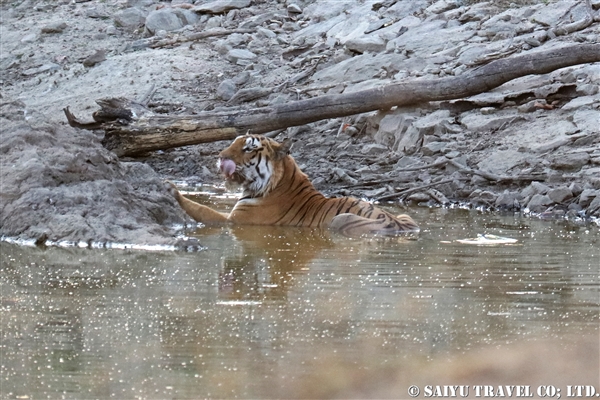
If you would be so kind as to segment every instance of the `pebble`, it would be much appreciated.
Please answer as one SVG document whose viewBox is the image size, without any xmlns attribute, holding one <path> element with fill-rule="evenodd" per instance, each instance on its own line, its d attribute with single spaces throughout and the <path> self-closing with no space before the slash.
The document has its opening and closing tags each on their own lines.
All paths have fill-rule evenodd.
<svg viewBox="0 0 600 400">
<path fill-rule="evenodd" d="M 38 39 L 38 35 L 34 33 L 31 33 L 26 35 L 21 39 L 21 43 L 32 43 L 37 41 Z"/>
<path fill-rule="evenodd" d="M 223 99 L 221 100 L 227 101 L 231 99 L 237 91 L 237 87 L 233 80 L 227 79 L 221 82 L 217 88 L 216 94 L 218 98 Z"/>
<path fill-rule="evenodd" d="M 227 52 L 226 59 L 231 62 L 240 65 L 247 65 L 257 58 L 256 54 L 250 51 L 243 49 L 232 49 Z"/>
<path fill-rule="evenodd" d="M 102 49 L 100 49 L 91 55 L 85 58 L 83 62 L 82 62 L 85 67 L 92 67 L 97 64 L 101 63 L 102 61 L 106 60 L 106 50 Z"/>
<path fill-rule="evenodd" d="M 41 31 L 42 33 L 51 34 L 60 33 L 64 31 L 67 27 L 67 23 L 60 21 L 62 22 L 57 22 L 51 23 L 42 27 Z"/>
</svg>

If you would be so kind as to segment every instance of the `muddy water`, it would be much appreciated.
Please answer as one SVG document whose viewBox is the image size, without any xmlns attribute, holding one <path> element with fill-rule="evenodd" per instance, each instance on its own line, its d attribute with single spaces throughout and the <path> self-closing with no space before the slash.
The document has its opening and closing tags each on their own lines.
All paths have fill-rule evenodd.
<svg viewBox="0 0 600 400">
<path fill-rule="evenodd" d="M 449 362 L 472 366 L 471 354 L 488 354 L 476 359 L 484 364 L 486 382 L 514 385 L 540 374 L 559 386 L 561 364 L 551 364 L 555 357 L 536 361 L 546 365 L 548 376 L 536 370 L 506 376 L 522 361 L 519 355 L 532 349 L 552 347 L 552 355 L 560 354 L 566 344 L 582 339 L 589 362 L 567 366 L 581 379 L 571 383 L 597 385 L 598 371 L 598 332 L 600 311 L 600 235 L 598 228 L 554 221 L 539 221 L 460 210 L 418 210 L 411 210 L 424 229 L 418 239 L 352 239 L 314 230 L 259 228 L 204 228 L 194 232 L 207 249 L 197 253 L 155 252 L 21 247 L 0 243 L 1 259 L 2 398 L 161 398 L 356 397 L 407 397 L 406 388 L 420 376 L 433 376 L 433 385 L 456 384 L 465 377 L 437 371 L 434 366 Z M 513 245 L 476 246 L 455 242 L 484 232 L 519 240 Z M 500 348 L 503 359 L 501 368 L 494 363 Z"/>
</svg>

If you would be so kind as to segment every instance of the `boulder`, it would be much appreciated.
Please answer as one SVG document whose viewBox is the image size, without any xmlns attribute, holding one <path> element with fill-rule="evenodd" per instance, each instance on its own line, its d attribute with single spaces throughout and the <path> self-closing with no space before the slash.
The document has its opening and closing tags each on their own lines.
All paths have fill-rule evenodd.
<svg viewBox="0 0 600 400">
<path fill-rule="evenodd" d="M 1 117 L 0 122 L 5 129 L 0 141 L 1 165 L 0 171 L 4 194 L 0 199 L 0 237 L 24 240 L 33 240 L 41 244 L 64 242 L 98 246 L 114 243 L 146 245 L 176 243 L 174 225 L 186 222 L 187 218 L 165 186 L 163 179 L 148 166 L 137 162 L 120 162 L 114 154 L 106 150 L 100 143 L 101 137 L 91 131 L 79 130 L 65 126 L 47 124 L 42 128 L 33 128 L 22 120 L 10 121 Z"/>
<path fill-rule="evenodd" d="M 197 5 L 191 10 L 198 13 L 203 13 L 218 14 L 225 13 L 231 10 L 245 8 L 251 6 L 251 0 L 219 0 Z"/>
<path fill-rule="evenodd" d="M 146 21 L 146 13 L 140 9 L 135 7 L 130 7 L 119 12 L 114 15 L 113 16 L 114 21 L 117 26 L 124 28 L 127 30 L 133 31 L 135 29 L 144 25 Z"/>
<path fill-rule="evenodd" d="M 147 30 L 153 34 L 160 30 L 163 30 L 168 32 L 180 29 L 187 25 L 196 23 L 199 19 L 198 15 L 189 10 L 178 8 L 164 8 L 152 12 L 146 17 L 145 24 Z"/>
</svg>

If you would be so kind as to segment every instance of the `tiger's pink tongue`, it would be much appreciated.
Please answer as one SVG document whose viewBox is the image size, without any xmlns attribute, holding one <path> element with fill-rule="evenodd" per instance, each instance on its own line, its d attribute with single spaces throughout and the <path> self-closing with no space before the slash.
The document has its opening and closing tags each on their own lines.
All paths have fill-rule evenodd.
<svg viewBox="0 0 600 400">
<path fill-rule="evenodd" d="M 225 174 L 229 178 L 235 171 L 236 166 L 235 162 L 229 159 L 221 159 L 220 162 L 220 168 L 221 172 Z"/>
</svg>

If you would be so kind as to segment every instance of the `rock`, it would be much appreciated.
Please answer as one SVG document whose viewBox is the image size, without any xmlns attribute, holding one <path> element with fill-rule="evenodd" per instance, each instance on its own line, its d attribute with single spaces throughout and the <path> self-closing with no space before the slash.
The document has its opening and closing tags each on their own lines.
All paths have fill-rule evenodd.
<svg viewBox="0 0 600 400">
<path fill-rule="evenodd" d="M 379 155 L 387 153 L 389 150 L 389 148 L 383 145 L 376 143 L 370 143 L 368 144 L 367 144 L 361 149 L 361 153 L 367 155 Z"/>
<path fill-rule="evenodd" d="M 104 49 L 100 49 L 91 55 L 85 58 L 83 62 L 82 62 L 85 67 L 91 67 L 102 62 L 102 61 L 106 60 L 106 52 Z"/>
<path fill-rule="evenodd" d="M 217 88 L 216 94 L 218 98 L 223 99 L 221 100 L 227 101 L 231 99 L 237 91 L 237 87 L 233 80 L 229 79 L 225 79 L 227 80 L 222 81 Z"/>
<path fill-rule="evenodd" d="M 311 78 L 317 85 L 323 84 L 342 83 L 350 81 L 357 82 L 366 81 L 378 76 L 388 68 L 401 65 L 406 56 L 401 54 L 375 54 L 365 53 L 345 60 L 317 71 Z"/>
<path fill-rule="evenodd" d="M 600 110 L 588 109 L 581 109 L 574 112 L 573 117 L 573 122 L 581 132 L 585 132 L 590 134 L 594 134 L 599 132 L 598 127 L 600 124 Z"/>
<path fill-rule="evenodd" d="M 582 96 L 574 99 L 570 101 L 560 108 L 564 111 L 570 111 L 578 109 L 586 106 L 590 106 L 596 103 L 600 103 L 600 96 Z"/>
<path fill-rule="evenodd" d="M 545 211 L 549 205 L 553 204 L 553 201 L 547 195 L 535 194 L 528 203 L 527 206 L 531 212 L 539 213 Z"/>
<path fill-rule="evenodd" d="M 226 59 L 231 62 L 240 65 L 246 65 L 250 63 L 257 58 L 256 54 L 250 51 L 243 49 L 232 49 L 226 54 Z"/>
<path fill-rule="evenodd" d="M 354 185 L 358 183 L 357 179 L 356 179 L 352 177 L 345 171 L 341 168 L 334 168 L 333 172 L 339 179 L 349 184 Z"/>
<path fill-rule="evenodd" d="M 31 68 L 26 70 L 21 73 L 26 76 L 31 76 L 36 75 L 41 73 L 55 71 L 60 69 L 60 65 L 53 63 L 48 63 L 41 66 L 35 68 Z"/>
<path fill-rule="evenodd" d="M 432 113 L 417 119 L 411 124 L 424 135 L 435 135 L 440 136 L 456 130 L 456 129 L 449 126 L 453 123 L 453 118 L 451 118 L 450 110 L 437 110 Z"/>
<path fill-rule="evenodd" d="M 580 169 L 589 162 L 590 158 L 589 154 L 582 152 L 580 153 L 576 153 L 561 155 L 556 156 L 551 159 L 551 166 L 553 169 L 565 171 L 576 171 Z"/>
<path fill-rule="evenodd" d="M 180 29 L 187 25 L 196 23 L 199 17 L 195 13 L 185 9 L 177 8 L 166 8 L 153 11 L 146 17 L 145 24 L 147 30 L 153 34 L 159 30 L 172 31 Z"/>
<path fill-rule="evenodd" d="M 54 22 L 49 24 L 42 27 L 41 32 L 47 34 L 51 34 L 60 33 L 64 31 L 67 27 L 67 24 L 64 22 Z"/>
<path fill-rule="evenodd" d="M 386 49 L 386 43 L 380 36 L 374 35 L 369 35 L 351 39 L 346 41 L 345 45 L 348 50 L 353 51 L 359 53 L 378 53 Z"/>
<path fill-rule="evenodd" d="M 428 156 L 443 152 L 441 151 L 446 148 L 448 144 L 445 142 L 434 141 L 434 142 L 427 143 L 426 145 L 422 146 L 421 150 L 423 154 L 423 155 Z"/>
<path fill-rule="evenodd" d="M 600 197 L 600 190 L 592 189 L 584 189 L 581 193 L 579 197 L 579 201 L 578 204 L 583 208 L 588 208 L 591 203 L 594 199 Z"/>
<path fill-rule="evenodd" d="M 463 113 L 460 118 L 460 122 L 467 130 L 475 132 L 483 132 L 498 129 L 508 123 L 517 121 L 520 117 L 506 111 L 493 114 L 484 115 L 477 111 L 473 111 L 471 112 Z"/>
<path fill-rule="evenodd" d="M 198 5 L 193 7 L 192 10 L 197 13 L 203 13 L 218 14 L 225 13 L 231 10 L 245 8 L 251 6 L 251 0 L 218 0 Z"/>
<path fill-rule="evenodd" d="M 595 95 L 599 92 L 599 88 L 597 84 L 588 83 L 584 83 L 582 84 L 578 84 L 576 89 L 576 93 L 581 96 L 591 96 Z"/>
<path fill-rule="evenodd" d="M 22 43 L 32 43 L 38 40 L 38 35 L 35 33 L 30 33 L 22 37 L 21 42 Z"/>
<path fill-rule="evenodd" d="M 86 16 L 90 18 L 99 19 L 109 19 L 111 14 L 107 11 L 105 6 L 100 4 L 94 7 L 90 7 L 86 9 Z"/>
<path fill-rule="evenodd" d="M 569 189 L 573 195 L 574 196 L 578 196 L 582 193 L 584 189 L 582 184 L 578 182 L 574 182 L 569 185 Z"/>
<path fill-rule="evenodd" d="M 589 206 L 588 209 L 588 214 L 591 216 L 600 217 L 600 196 L 596 196 L 592 201 Z"/>
<path fill-rule="evenodd" d="M 439 0 L 430 6 L 426 8 L 426 12 L 435 14 L 439 14 L 459 7 L 463 1 L 457 0 Z"/>
<path fill-rule="evenodd" d="M 500 175 L 504 175 L 508 174 L 508 171 L 523 163 L 528 157 L 527 153 L 522 153 L 516 150 L 497 150 L 499 151 L 492 152 L 484 159 L 477 164 L 479 169 Z"/>
<path fill-rule="evenodd" d="M 479 189 L 475 189 L 468 198 L 475 204 L 491 206 L 491 205 L 495 204 L 496 199 L 497 195 L 492 192 L 488 191 L 483 191 Z"/>
<path fill-rule="evenodd" d="M 550 189 L 547 193 L 548 197 L 555 203 L 562 203 L 572 198 L 573 194 L 569 188 L 565 187 L 557 187 L 559 188 Z"/>
<path fill-rule="evenodd" d="M 115 14 L 113 18 L 115 22 L 115 25 L 126 29 L 132 31 L 144 25 L 146 21 L 146 15 L 143 11 L 138 8 L 131 7 L 124 10 Z"/>
<path fill-rule="evenodd" d="M 519 199 L 522 198 L 517 192 L 513 192 L 506 190 L 496 198 L 494 205 L 497 208 L 504 211 L 516 211 L 520 210 L 520 206 Z"/>
<path fill-rule="evenodd" d="M 287 6 L 287 9 L 288 13 L 293 14 L 302 14 L 302 9 L 298 4 L 292 3 Z"/>
<path fill-rule="evenodd" d="M 124 163 L 101 145 L 99 136 L 90 131 L 78 130 L 69 127 L 48 124 L 42 129 L 33 129 L 23 121 L 10 121 L 2 119 L 4 130 L 0 140 L 1 163 L 0 172 L 3 185 L 3 195 L 0 199 L 0 236 L 25 240 L 32 239 L 41 244 L 46 242 L 69 241 L 86 245 L 118 243 L 127 244 L 173 244 L 176 240 L 172 224 L 181 224 L 188 220 L 164 185 L 163 180 L 147 165 L 140 163 Z"/>
<path fill-rule="evenodd" d="M 534 181 L 526 188 L 521 193 L 522 197 L 530 197 L 536 194 L 546 194 L 550 189 L 548 186 L 542 183 Z"/>
</svg>

